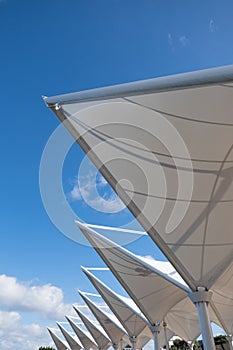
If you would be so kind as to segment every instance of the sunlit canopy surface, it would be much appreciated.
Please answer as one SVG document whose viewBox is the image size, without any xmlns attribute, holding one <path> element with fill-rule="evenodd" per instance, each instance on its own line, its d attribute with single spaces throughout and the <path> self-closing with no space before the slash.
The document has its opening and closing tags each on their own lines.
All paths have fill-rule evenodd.
<svg viewBox="0 0 233 350">
<path fill-rule="evenodd" d="M 190 290 L 179 277 L 170 263 L 166 262 L 156 261 L 152 259 L 144 258 L 135 255 L 106 238 L 84 225 L 79 223 L 79 227 L 110 269 L 115 275 L 151 324 L 160 323 L 165 319 L 169 328 L 177 335 L 188 341 L 196 339 L 200 332 L 199 323 L 196 310 L 188 295 Z M 219 322 L 211 308 L 211 317 L 212 321 Z"/>
<path fill-rule="evenodd" d="M 113 344 L 117 344 L 121 342 L 123 339 L 123 337 L 126 337 L 126 332 L 120 325 L 113 321 L 112 317 L 109 313 L 105 312 L 101 309 L 93 302 L 83 293 L 79 292 L 82 297 L 84 301 L 103 328 L 111 340 Z"/>
<path fill-rule="evenodd" d="M 68 343 L 71 350 L 80 350 L 82 347 L 82 345 L 75 339 L 71 336 L 67 330 L 58 323 L 57 323 L 59 328 L 67 342 Z"/>
<path fill-rule="evenodd" d="M 133 301 L 130 302 L 128 298 L 125 298 L 114 292 L 86 269 L 82 267 L 84 272 L 111 310 L 115 315 L 123 326 L 127 332 L 128 336 L 133 338 L 136 337 L 137 339 L 137 347 L 142 348 L 152 337 L 152 335 L 148 329 L 148 325 L 146 320 L 140 312 L 140 311 L 136 305 Z"/>
<path fill-rule="evenodd" d="M 233 221 L 233 137 L 233 65 L 208 70 L 155 79 L 54 97 L 44 99 L 47 104 L 64 124 L 128 207 L 151 237 L 176 268 L 190 287 L 194 290 L 200 285 L 209 289 L 221 274 L 231 264 L 233 257 L 233 237 L 232 233 Z"/>
<path fill-rule="evenodd" d="M 52 339 L 53 339 L 53 341 L 57 349 L 58 350 L 69 350 L 69 349 L 68 345 L 64 344 L 66 343 L 62 341 L 52 330 L 48 328 L 48 330 Z"/>
<path fill-rule="evenodd" d="M 110 339 L 104 334 L 104 330 L 100 330 L 95 321 L 91 320 L 78 309 L 74 307 L 80 318 L 86 327 L 92 335 L 100 350 L 101 349 L 107 349 L 110 345 Z"/>
<path fill-rule="evenodd" d="M 83 268 L 83 270 L 89 279 L 104 299 L 108 300 L 109 306 L 116 315 L 120 315 L 120 319 L 122 323 L 121 317 L 122 313 L 127 310 L 134 314 L 139 314 L 140 312 L 137 306 L 132 299 L 127 298 L 120 295 L 114 292 L 92 274 L 87 269 Z M 137 324 L 132 322 L 132 318 L 130 315 L 129 319 L 126 319 L 124 323 L 128 326 L 127 328 L 129 332 L 129 336 L 138 338 L 136 340 L 137 347 L 140 348 L 147 344 L 150 339 L 153 338 L 151 331 L 147 325 L 138 335 L 135 334 L 139 333 L 134 329 Z M 161 329 L 159 339 L 159 343 L 161 347 L 166 346 L 166 339 L 170 339 L 174 334 L 166 325 L 166 330 Z M 177 319 L 176 322 L 180 322 Z M 188 336 L 187 339 L 191 339 Z M 166 338 L 165 335 L 165 330 L 166 332 Z M 136 318 L 135 321 L 138 322 Z"/>
<path fill-rule="evenodd" d="M 68 317 L 66 317 L 73 330 L 79 339 L 84 348 L 84 349 L 88 350 L 91 349 L 96 350 L 98 349 L 97 345 L 94 340 L 93 340 L 91 335 L 89 335 L 82 329 L 73 321 Z"/>
<path fill-rule="evenodd" d="M 170 308 L 186 297 L 189 290 L 185 284 L 181 282 L 179 282 L 167 273 L 161 273 L 159 269 L 154 269 L 154 274 L 151 264 L 147 269 L 147 263 L 127 250 L 115 244 L 111 241 L 105 238 L 93 230 L 78 222 L 79 227 L 95 249 L 129 294 L 152 325 L 163 320 Z"/>
</svg>

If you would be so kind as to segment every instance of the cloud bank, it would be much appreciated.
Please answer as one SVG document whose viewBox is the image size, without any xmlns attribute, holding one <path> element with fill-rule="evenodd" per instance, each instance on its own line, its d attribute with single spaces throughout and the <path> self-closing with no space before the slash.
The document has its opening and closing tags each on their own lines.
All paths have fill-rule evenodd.
<svg viewBox="0 0 233 350">
<path fill-rule="evenodd" d="M 21 316 L 18 312 L 10 311 L 0 311 L 0 346 L 1 350 L 8 350 L 12 349 L 17 350 L 37 350 L 40 346 L 47 345 L 45 346 L 52 345 L 52 343 L 47 333 L 46 327 L 43 327 L 36 323 L 27 324 L 23 324 Z"/>
<path fill-rule="evenodd" d="M 72 190 L 68 193 L 67 197 L 70 202 L 79 201 L 84 201 L 87 205 L 96 210 L 101 212 L 110 213 L 115 213 L 119 212 L 124 209 L 125 209 L 125 205 L 123 203 L 111 188 L 103 177 L 90 169 L 85 175 L 79 175 L 78 179 L 75 180 Z"/>
<path fill-rule="evenodd" d="M 2 274 L 0 277 L 0 350 L 36 350 L 41 346 L 54 346 L 52 341 L 47 332 L 47 326 L 54 326 L 56 320 L 64 320 L 65 315 L 76 315 L 72 305 L 64 303 L 64 298 L 63 291 L 59 288 L 50 284 L 39 285 L 35 285 L 31 282 L 19 282 L 16 278 Z"/>
<path fill-rule="evenodd" d="M 16 278 L 7 276 L 3 274 L 4 275 L 0 275 L 0 308 L 7 308 L 10 310 L 18 311 L 35 312 L 42 314 L 49 319 L 59 319 L 63 318 L 65 314 L 73 314 L 72 304 L 65 304 L 63 300 L 64 296 L 63 291 L 59 288 L 50 284 L 38 286 L 31 285 L 30 283 L 26 283 L 18 282 Z"/>
</svg>

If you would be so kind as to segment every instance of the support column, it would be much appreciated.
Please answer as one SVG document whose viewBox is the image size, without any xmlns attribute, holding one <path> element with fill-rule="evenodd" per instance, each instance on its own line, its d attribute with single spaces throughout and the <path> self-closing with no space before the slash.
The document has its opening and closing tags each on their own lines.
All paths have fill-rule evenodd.
<svg viewBox="0 0 233 350">
<path fill-rule="evenodd" d="M 190 350 L 192 350 L 193 349 L 194 341 L 188 341 L 188 345 Z"/>
<path fill-rule="evenodd" d="M 135 336 L 131 336 L 133 337 L 129 337 L 131 344 L 132 350 L 136 350 L 136 345 L 137 337 Z"/>
<path fill-rule="evenodd" d="M 209 302 L 212 296 L 212 293 L 208 291 L 203 287 L 198 287 L 196 292 L 191 292 L 189 295 L 191 299 L 195 305 L 196 306 L 199 320 L 202 337 L 204 348 L 204 350 L 215 350 L 215 345 L 209 316 L 208 307 Z"/>
<path fill-rule="evenodd" d="M 165 341 L 166 349 L 169 350 L 169 344 L 167 336 L 167 324 L 164 320 L 162 326 L 163 326 L 164 332 Z"/>
<path fill-rule="evenodd" d="M 230 350 L 233 350 L 232 343 L 232 335 L 230 334 L 226 336 L 229 343 Z"/>
<path fill-rule="evenodd" d="M 113 341 L 112 346 L 114 350 L 118 350 L 119 344 L 120 343 L 116 343 L 114 342 Z"/>
<path fill-rule="evenodd" d="M 157 323 L 152 326 L 150 326 L 150 329 L 153 335 L 154 339 L 154 350 L 159 350 L 159 339 L 160 327 L 160 323 Z"/>
<path fill-rule="evenodd" d="M 123 339 L 121 337 L 120 344 L 120 350 L 123 350 Z"/>
</svg>

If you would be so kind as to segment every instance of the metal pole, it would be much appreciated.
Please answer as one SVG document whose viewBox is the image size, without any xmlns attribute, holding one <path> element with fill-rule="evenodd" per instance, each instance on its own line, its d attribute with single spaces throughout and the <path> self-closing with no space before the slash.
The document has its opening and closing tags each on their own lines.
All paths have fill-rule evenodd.
<svg viewBox="0 0 233 350">
<path fill-rule="evenodd" d="M 159 346 L 158 335 L 159 332 L 154 331 L 156 332 L 153 333 L 154 339 L 154 350 L 159 350 Z"/>
<path fill-rule="evenodd" d="M 123 339 L 121 337 L 120 344 L 120 350 L 123 350 Z"/>
<path fill-rule="evenodd" d="M 195 304 L 198 314 L 199 321 L 200 325 L 200 329 L 202 334 L 202 338 L 204 347 L 205 350 L 215 350 L 215 346 L 214 339 L 211 326 L 208 309 L 208 305 L 212 295 L 212 293 L 208 291 L 203 287 L 198 287 L 196 292 L 194 292 L 190 293 L 190 297 L 194 304 Z"/>
<path fill-rule="evenodd" d="M 112 345 L 113 349 L 116 350 L 118 349 L 119 345 L 119 343 L 117 343 L 113 342 Z"/>
<path fill-rule="evenodd" d="M 159 337 L 160 329 L 160 325 L 161 324 L 157 323 L 149 328 L 151 329 L 153 335 L 154 341 L 154 350 L 159 350 Z"/>
<path fill-rule="evenodd" d="M 166 349 L 169 350 L 169 344 L 167 336 L 167 324 L 164 320 L 163 322 L 162 326 L 163 324 L 164 333 L 165 341 Z"/>
<path fill-rule="evenodd" d="M 131 346 L 132 350 L 136 350 L 136 343 L 137 339 L 136 336 L 133 336 L 129 338 L 131 343 Z"/>
<path fill-rule="evenodd" d="M 227 339 L 229 343 L 230 350 L 233 350 L 232 343 L 232 336 L 230 333 L 228 336 L 227 334 Z"/>
</svg>

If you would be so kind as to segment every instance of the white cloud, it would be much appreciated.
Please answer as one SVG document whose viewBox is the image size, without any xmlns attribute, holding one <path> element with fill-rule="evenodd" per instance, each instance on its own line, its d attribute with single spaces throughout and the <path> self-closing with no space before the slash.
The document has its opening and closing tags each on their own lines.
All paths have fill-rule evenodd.
<svg viewBox="0 0 233 350">
<path fill-rule="evenodd" d="M 96 173 L 95 171 L 89 170 L 85 175 L 79 176 L 76 180 L 72 189 L 68 194 L 68 199 L 70 202 L 77 201 L 83 201 L 92 208 L 98 211 L 108 213 L 117 213 L 125 208 L 124 204 L 112 190 L 105 179 L 101 175 Z"/>
<path fill-rule="evenodd" d="M 3 335 L 4 330 L 10 328 L 21 319 L 21 317 L 19 313 L 11 311 L 12 312 L 0 311 L 0 336 Z"/>
<path fill-rule="evenodd" d="M 189 38 L 185 35 L 175 36 L 170 33 L 168 33 L 167 37 L 168 43 L 172 51 L 176 50 L 175 49 L 175 47 L 181 46 L 184 47 L 188 46 L 190 43 L 190 42 Z"/>
<path fill-rule="evenodd" d="M 0 311 L 0 350 L 7 350 L 11 349 L 18 350 L 37 350 L 40 346 L 45 345 L 47 346 L 52 344 L 46 328 L 39 325 L 35 323 L 29 324 L 23 324 L 22 319 L 19 313 L 11 311 L 10 312 L 4 311 Z"/>
<path fill-rule="evenodd" d="M 218 30 L 218 28 L 213 19 L 212 18 L 209 22 L 209 31 L 213 33 L 214 32 Z"/>
<path fill-rule="evenodd" d="M 168 37 L 168 43 L 172 50 L 173 51 L 174 51 L 174 47 L 173 38 L 171 33 L 168 33 L 167 39 Z"/>
<path fill-rule="evenodd" d="M 108 183 L 105 179 L 104 177 L 99 174 L 97 177 L 97 182 L 100 187 L 103 187 L 108 185 Z"/>
<path fill-rule="evenodd" d="M 3 274 L 4 275 L 0 275 L 0 306 L 6 308 L 10 310 L 19 311 L 35 312 L 43 314 L 47 318 L 53 319 L 57 318 L 58 319 L 63 318 L 65 314 L 69 313 L 73 313 L 72 304 L 65 304 L 63 301 L 64 296 L 62 290 L 59 288 L 50 284 L 46 284 L 41 286 L 37 286 L 26 283 L 18 282 L 16 278 L 7 276 Z"/>
<path fill-rule="evenodd" d="M 47 326 L 54 326 L 56 320 L 65 320 L 64 315 L 77 316 L 71 304 L 64 303 L 64 296 L 61 289 L 50 284 L 36 285 L 31 282 L 20 282 L 14 277 L 10 277 L 3 274 L 0 277 L 0 350 L 37 350 L 41 346 L 54 346 L 54 345 L 47 331 Z M 27 323 L 30 318 L 30 324 Z M 50 324 L 47 324 L 48 320 Z"/>
<path fill-rule="evenodd" d="M 72 201 L 80 200 L 82 199 L 81 192 L 80 192 L 78 184 L 75 184 L 72 190 L 70 191 L 69 196 Z"/>
<path fill-rule="evenodd" d="M 124 209 L 125 207 L 121 200 L 114 194 L 113 194 L 107 199 L 103 198 L 105 197 L 99 197 L 92 199 L 90 199 L 89 204 L 92 207 L 96 209 L 101 212 L 115 213 L 120 211 Z"/>
<path fill-rule="evenodd" d="M 183 35 L 179 37 L 179 41 L 182 46 L 184 47 L 188 45 L 189 43 L 189 39 L 184 35 Z"/>
</svg>

